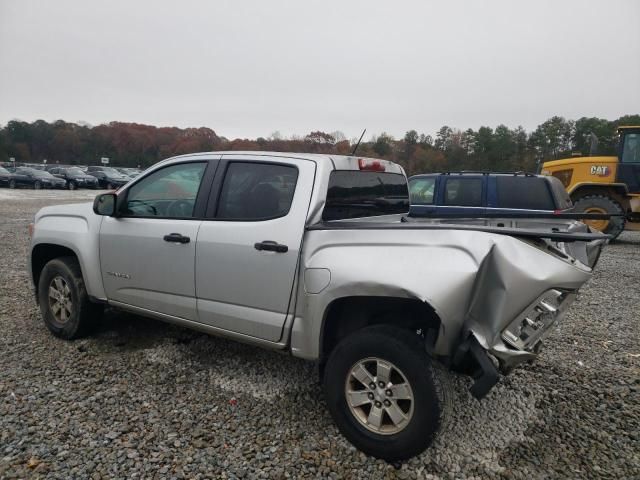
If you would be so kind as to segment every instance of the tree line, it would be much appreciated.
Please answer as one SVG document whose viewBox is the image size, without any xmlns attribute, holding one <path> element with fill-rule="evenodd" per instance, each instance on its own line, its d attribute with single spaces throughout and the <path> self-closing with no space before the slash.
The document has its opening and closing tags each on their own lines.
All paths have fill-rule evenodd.
<svg viewBox="0 0 640 480">
<path fill-rule="evenodd" d="M 275 151 L 350 154 L 358 138 L 349 139 L 341 132 L 314 131 L 304 136 L 284 137 L 277 132 L 266 138 L 231 140 L 218 135 L 210 128 L 194 128 L 158 127 L 133 123 L 113 122 L 96 126 L 58 121 L 50 123 L 40 119 L 31 123 L 13 120 L 0 127 L 0 162 L 6 162 L 12 157 L 19 163 L 41 163 L 45 158 L 49 164 L 98 164 L 101 157 L 109 157 L 111 165 L 147 167 L 160 160 L 176 155 L 204 151 L 227 150 Z M 616 155 L 616 128 L 620 125 L 640 125 L 640 114 L 623 116 L 614 120 L 591 117 L 584 117 L 574 121 L 555 116 L 542 123 L 533 132 L 527 132 L 522 126 L 512 129 L 504 125 L 463 130 L 447 126 L 441 127 L 434 136 L 410 129 L 402 138 L 396 138 L 386 133 L 378 134 L 360 143 L 357 155 L 390 159 L 403 165 L 408 174 L 424 172 L 465 170 L 522 171 L 536 171 L 537 162 L 579 154 L 588 155 L 593 148 L 595 155 Z"/>
</svg>

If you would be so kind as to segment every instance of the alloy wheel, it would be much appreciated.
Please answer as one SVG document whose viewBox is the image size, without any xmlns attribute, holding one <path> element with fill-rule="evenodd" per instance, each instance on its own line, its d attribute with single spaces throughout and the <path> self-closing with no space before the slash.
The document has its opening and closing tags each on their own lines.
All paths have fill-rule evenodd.
<svg viewBox="0 0 640 480">
<path fill-rule="evenodd" d="M 375 433 L 385 435 L 392 435 L 401 431 L 410 423 L 414 409 L 414 395 L 411 386 L 403 372 L 391 362 L 375 357 L 370 357 L 360 361 L 353 365 L 348 374 L 345 384 L 345 397 L 350 411 L 362 426 Z"/>
<path fill-rule="evenodd" d="M 71 296 L 71 291 L 66 281 L 63 277 L 58 275 L 53 278 L 50 283 L 48 296 L 49 300 L 49 308 L 56 321 L 61 324 L 65 323 L 70 319 L 72 312 L 73 304 Z"/>
</svg>

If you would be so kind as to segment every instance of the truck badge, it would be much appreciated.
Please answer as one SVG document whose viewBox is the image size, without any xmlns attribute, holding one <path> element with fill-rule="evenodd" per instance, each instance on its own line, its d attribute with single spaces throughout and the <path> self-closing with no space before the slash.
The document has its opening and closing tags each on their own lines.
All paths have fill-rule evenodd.
<svg viewBox="0 0 640 480">
<path fill-rule="evenodd" d="M 591 175 L 597 175 L 595 176 L 605 177 L 609 175 L 610 171 L 608 166 L 598 165 L 592 165 L 590 171 Z"/>
</svg>

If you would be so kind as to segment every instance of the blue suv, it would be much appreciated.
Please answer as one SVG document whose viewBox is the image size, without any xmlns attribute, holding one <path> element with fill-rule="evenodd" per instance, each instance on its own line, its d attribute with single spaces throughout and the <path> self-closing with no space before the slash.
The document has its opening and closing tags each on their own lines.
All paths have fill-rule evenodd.
<svg viewBox="0 0 640 480">
<path fill-rule="evenodd" d="M 482 214 L 547 213 L 569 212 L 574 207 L 561 182 L 556 177 L 536 175 L 528 173 L 448 172 L 416 175 L 409 178 L 410 202 L 410 217 L 436 217 L 442 214 L 467 214 L 471 216 Z"/>
</svg>

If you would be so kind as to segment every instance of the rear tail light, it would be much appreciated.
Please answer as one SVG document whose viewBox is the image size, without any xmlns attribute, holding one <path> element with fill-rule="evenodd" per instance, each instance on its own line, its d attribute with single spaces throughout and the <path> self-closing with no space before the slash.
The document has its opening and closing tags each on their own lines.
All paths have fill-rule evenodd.
<svg viewBox="0 0 640 480">
<path fill-rule="evenodd" d="M 385 165 L 379 160 L 371 159 L 360 158 L 358 161 L 359 169 L 366 171 L 373 171 L 384 172 L 386 169 Z"/>
</svg>

